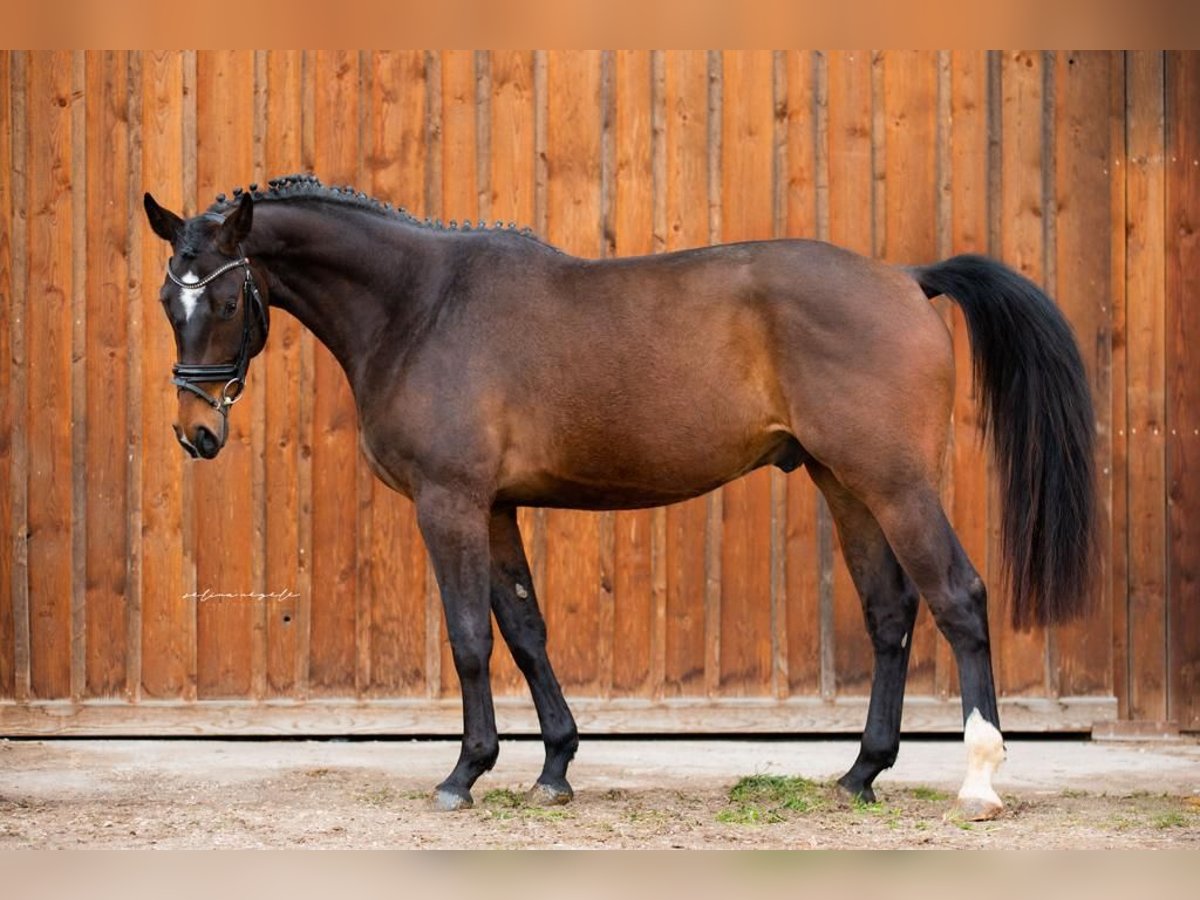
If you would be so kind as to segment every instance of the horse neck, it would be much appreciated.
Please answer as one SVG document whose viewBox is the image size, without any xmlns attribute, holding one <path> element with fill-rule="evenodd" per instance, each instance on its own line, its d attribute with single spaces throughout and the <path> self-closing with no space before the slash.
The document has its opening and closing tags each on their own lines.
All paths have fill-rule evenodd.
<svg viewBox="0 0 1200 900">
<path fill-rule="evenodd" d="M 292 314 L 330 350 L 345 372 L 353 389 L 358 385 L 371 348 L 388 323 L 418 297 L 435 237 L 366 212 L 352 210 L 336 214 L 315 204 L 306 206 L 281 202 L 256 205 L 254 225 L 245 250 L 251 259 L 262 263 L 270 275 L 270 303 Z"/>
</svg>

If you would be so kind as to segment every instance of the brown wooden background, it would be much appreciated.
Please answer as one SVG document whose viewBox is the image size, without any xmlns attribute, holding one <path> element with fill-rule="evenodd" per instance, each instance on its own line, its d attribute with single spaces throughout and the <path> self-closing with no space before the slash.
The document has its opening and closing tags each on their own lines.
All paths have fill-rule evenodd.
<svg viewBox="0 0 1200 900">
<path fill-rule="evenodd" d="M 353 404 L 332 357 L 283 316 L 234 416 L 230 444 L 215 464 L 187 461 L 171 435 L 173 342 L 156 300 L 166 252 L 142 221 L 141 191 L 190 214 L 233 186 L 301 169 L 442 218 L 518 220 L 579 255 L 637 254 L 753 237 L 816 236 L 897 262 L 922 262 L 964 251 L 990 251 L 1049 287 L 1075 325 L 1096 391 L 1105 553 L 1095 616 L 1067 627 L 1014 635 L 999 597 L 995 495 L 977 436 L 967 365 L 962 365 L 944 498 L 965 546 L 992 586 L 996 665 L 1008 729 L 1084 729 L 1113 718 L 1200 724 L 1200 484 L 1187 465 L 1200 463 L 1200 238 L 1200 55 L 1172 53 L 786 52 L 0 53 L 0 733 L 456 732 L 457 690 L 436 596 L 409 505 L 374 481 L 358 457 Z M 825 511 L 806 476 L 762 471 L 703 499 L 663 510 L 599 515 L 554 511 L 523 514 L 558 671 L 586 730 L 859 730 L 872 662 L 857 603 Z M 911 730 L 960 727 L 950 653 L 923 610 L 915 637 L 906 724 Z M 534 721 L 514 664 L 499 644 L 494 668 L 502 727 L 528 729 Z M 196 598 L 202 592 L 288 592 L 289 599 Z M 962 357 L 967 349 L 958 315 L 941 301 Z"/>
</svg>

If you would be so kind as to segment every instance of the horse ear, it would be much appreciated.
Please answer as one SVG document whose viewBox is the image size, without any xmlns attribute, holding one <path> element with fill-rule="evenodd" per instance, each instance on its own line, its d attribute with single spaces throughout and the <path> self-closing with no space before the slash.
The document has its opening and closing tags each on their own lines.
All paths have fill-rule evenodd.
<svg viewBox="0 0 1200 900">
<path fill-rule="evenodd" d="M 250 232 L 253 216 L 253 202 L 249 193 L 243 193 L 237 206 L 226 218 L 220 227 L 217 239 L 217 245 L 219 250 L 226 255 L 233 256 L 239 252 L 238 247 Z"/>
<path fill-rule="evenodd" d="M 147 191 L 144 195 L 144 206 L 150 226 L 155 233 L 164 240 L 174 244 L 184 226 L 184 221 L 177 215 L 159 205 Z"/>
</svg>

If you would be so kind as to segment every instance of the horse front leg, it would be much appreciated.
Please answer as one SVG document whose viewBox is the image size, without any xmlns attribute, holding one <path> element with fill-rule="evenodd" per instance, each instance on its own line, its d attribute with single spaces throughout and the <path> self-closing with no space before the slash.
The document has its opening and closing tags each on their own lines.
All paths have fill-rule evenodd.
<svg viewBox="0 0 1200 900">
<path fill-rule="evenodd" d="M 547 805 L 568 803 L 574 796 L 566 777 L 566 772 L 578 746 L 578 731 L 546 652 L 546 626 L 539 608 L 514 509 L 496 509 L 492 514 L 490 530 L 491 566 L 491 604 L 502 634 L 519 668 L 528 682 L 538 716 L 546 754 L 543 771 L 530 792 L 530 800 Z"/>
<path fill-rule="evenodd" d="M 418 522 L 439 584 L 454 662 L 461 685 L 464 725 L 461 751 L 456 767 L 434 792 L 434 803 L 442 811 L 472 807 L 471 788 L 480 775 L 494 766 L 499 750 L 489 673 L 492 638 L 489 603 L 490 583 L 490 559 L 488 533 L 488 509 L 462 492 L 438 487 L 425 487 L 417 497 Z"/>
</svg>

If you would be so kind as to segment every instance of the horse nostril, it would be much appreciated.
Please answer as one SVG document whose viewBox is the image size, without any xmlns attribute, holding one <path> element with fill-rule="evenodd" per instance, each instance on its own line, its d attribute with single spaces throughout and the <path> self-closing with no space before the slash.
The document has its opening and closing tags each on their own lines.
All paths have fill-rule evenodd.
<svg viewBox="0 0 1200 900">
<path fill-rule="evenodd" d="M 220 449 L 220 444 L 216 437 L 210 430 L 203 426 L 197 428 L 195 444 L 196 449 L 201 457 L 207 459 L 211 459 L 215 457 Z"/>
<path fill-rule="evenodd" d="M 174 433 L 180 446 L 186 451 L 191 458 L 197 458 L 198 454 L 195 448 L 187 438 L 183 430 L 177 425 L 173 426 Z"/>
</svg>

